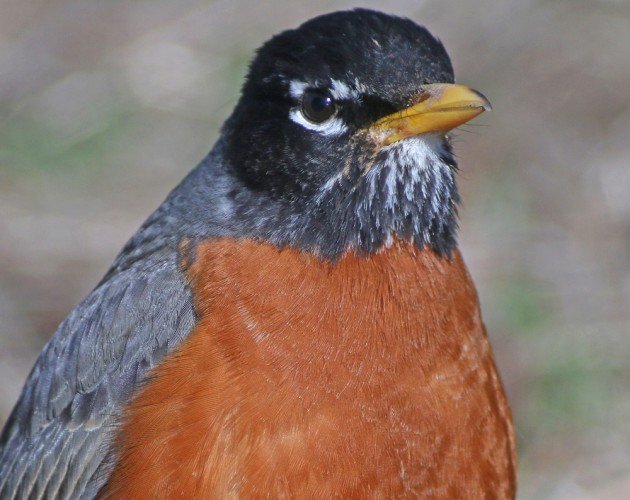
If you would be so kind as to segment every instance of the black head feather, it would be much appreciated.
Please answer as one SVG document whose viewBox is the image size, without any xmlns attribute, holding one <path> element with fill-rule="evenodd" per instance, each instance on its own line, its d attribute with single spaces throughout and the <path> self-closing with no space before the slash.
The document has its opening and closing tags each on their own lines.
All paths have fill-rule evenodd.
<svg viewBox="0 0 630 500">
<path fill-rule="evenodd" d="M 366 134 L 366 125 L 383 116 L 408 106 L 423 84 L 454 82 L 453 69 L 443 45 L 424 28 L 407 19 L 363 9 L 328 14 L 311 20 L 296 29 L 283 32 L 262 45 L 252 63 L 238 104 L 223 128 L 221 138 L 211 154 L 171 197 L 170 209 L 179 204 L 184 221 L 179 221 L 187 235 L 255 237 L 281 246 L 288 245 L 334 259 L 349 249 L 370 253 L 396 237 L 414 241 L 419 246 L 428 245 L 439 252 L 448 252 L 455 245 L 457 192 L 454 177 L 456 167 L 447 138 L 438 134 L 406 139 L 385 148 L 377 146 Z M 302 107 L 309 92 L 318 92 L 334 101 L 334 115 L 324 123 L 311 122 Z"/>
</svg>

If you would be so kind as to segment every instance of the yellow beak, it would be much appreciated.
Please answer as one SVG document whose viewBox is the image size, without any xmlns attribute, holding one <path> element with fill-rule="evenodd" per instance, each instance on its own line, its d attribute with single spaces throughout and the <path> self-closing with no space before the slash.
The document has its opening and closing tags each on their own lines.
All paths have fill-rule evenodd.
<svg viewBox="0 0 630 500">
<path fill-rule="evenodd" d="M 385 146 L 405 138 L 431 132 L 445 133 L 452 129 L 469 121 L 491 107 L 489 101 L 479 92 L 463 85 L 455 84 L 429 84 L 422 87 L 416 103 L 409 107 L 380 119 L 373 123 L 370 128 L 382 141 Z"/>
</svg>

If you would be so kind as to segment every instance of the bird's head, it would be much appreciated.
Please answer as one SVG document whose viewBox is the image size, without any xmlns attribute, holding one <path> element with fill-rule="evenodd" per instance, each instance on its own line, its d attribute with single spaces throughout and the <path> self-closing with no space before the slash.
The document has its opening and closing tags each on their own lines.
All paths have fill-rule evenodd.
<svg viewBox="0 0 630 500">
<path fill-rule="evenodd" d="M 256 227 L 266 227 L 263 217 L 275 217 L 274 228 L 284 228 L 261 236 L 333 257 L 349 249 L 371 252 L 395 238 L 412 240 L 420 246 L 428 245 L 438 252 L 448 252 L 455 243 L 457 192 L 454 177 L 456 167 L 446 132 L 480 114 L 490 104 L 479 92 L 455 83 L 451 62 L 442 44 L 422 27 L 409 20 L 366 10 L 331 13 L 314 19 L 293 30 L 279 34 L 263 45 L 252 63 L 241 98 L 223 132 L 226 159 L 244 189 L 253 196 L 264 199 L 265 209 L 253 215 L 261 218 Z"/>
</svg>

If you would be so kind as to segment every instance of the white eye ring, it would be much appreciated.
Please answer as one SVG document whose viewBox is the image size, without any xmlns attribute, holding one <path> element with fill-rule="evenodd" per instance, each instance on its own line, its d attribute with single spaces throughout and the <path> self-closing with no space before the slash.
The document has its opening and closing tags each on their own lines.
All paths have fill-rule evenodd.
<svg viewBox="0 0 630 500">
<path fill-rule="evenodd" d="M 316 123 L 308 119 L 302 112 L 302 100 L 303 96 L 311 86 L 305 82 L 295 81 L 290 82 L 290 94 L 292 98 L 299 102 L 299 105 L 291 109 L 289 113 L 289 118 L 294 122 L 307 129 L 321 134 L 327 136 L 338 136 L 343 134 L 348 131 L 348 128 L 342 120 L 337 116 L 332 115 L 333 117 L 321 123 Z"/>
<path fill-rule="evenodd" d="M 293 108 L 289 114 L 289 118 L 294 122 L 309 130 L 314 131 L 326 136 L 338 136 L 343 134 L 348 131 L 347 127 L 339 117 L 332 118 L 322 123 L 315 123 L 306 118 L 303 114 L 301 108 Z"/>
</svg>

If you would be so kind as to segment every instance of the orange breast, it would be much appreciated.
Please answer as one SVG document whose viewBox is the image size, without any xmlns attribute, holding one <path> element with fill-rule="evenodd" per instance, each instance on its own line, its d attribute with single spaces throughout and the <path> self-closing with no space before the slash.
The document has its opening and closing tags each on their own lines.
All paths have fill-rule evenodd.
<svg viewBox="0 0 630 500">
<path fill-rule="evenodd" d="M 195 260 L 187 270 L 194 293 L 199 320 L 189 339 L 154 371 L 152 379 L 128 407 L 119 440 L 119 459 L 104 496 L 127 498 L 172 498 L 287 497 L 306 498 L 357 497 L 513 498 L 515 488 L 514 440 L 510 415 L 480 317 L 476 293 L 458 252 L 450 260 L 399 242 L 373 256 L 361 257 L 349 254 L 333 265 L 299 252 L 256 242 L 221 239 L 197 245 Z"/>
</svg>

